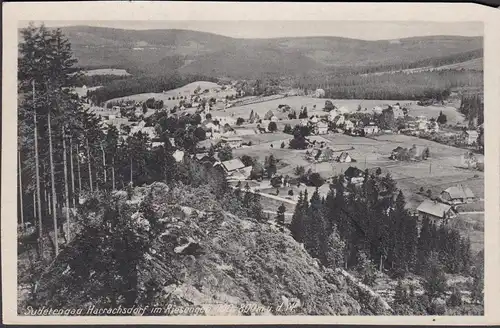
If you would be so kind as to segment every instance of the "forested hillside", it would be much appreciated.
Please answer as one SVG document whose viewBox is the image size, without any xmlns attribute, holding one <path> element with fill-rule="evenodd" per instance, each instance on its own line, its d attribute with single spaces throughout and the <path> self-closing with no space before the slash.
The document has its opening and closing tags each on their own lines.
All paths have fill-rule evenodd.
<svg viewBox="0 0 500 328">
<path fill-rule="evenodd" d="M 329 315 L 446 314 L 482 314 L 483 264 L 481 254 L 472 254 L 469 240 L 452 227 L 438 227 L 427 220 L 420 226 L 405 206 L 405 199 L 390 175 L 364 173 L 364 182 L 357 188 L 339 175 L 332 179 L 327 197 L 320 197 L 317 189 L 310 198 L 305 193 L 300 196 L 290 226 L 284 225 L 284 210 L 271 219 L 265 216 L 259 192 L 230 187 L 225 170 L 209 161 L 198 161 L 193 155 L 204 150 L 212 160 L 216 152 L 232 154 L 230 148 L 198 149 L 198 143 L 207 137 L 198 114 L 177 116 L 165 111 L 156 111 L 145 123 L 154 129 L 161 144 L 154 148 L 148 134 L 140 132 L 123 136 L 116 126 L 104 126 L 99 116 L 84 109 L 84 101 L 70 90 L 77 84 L 78 71 L 70 43 L 60 31 L 30 26 L 22 31 L 19 65 L 18 151 L 19 207 L 18 252 L 19 312 L 44 306 L 64 309 L 96 307 L 126 307 L 154 305 L 164 309 L 169 305 L 203 307 L 201 314 L 209 314 L 203 305 L 224 302 L 236 306 L 238 315 L 261 314 L 281 314 L 276 307 L 282 303 L 298 305 L 285 314 Z M 370 288 L 378 274 L 400 281 L 391 306 Z M 463 305 L 460 292 L 449 288 L 445 274 L 461 274 L 471 281 L 463 287 L 469 294 L 470 304 Z M 476 116 L 480 98 L 464 98 L 462 111 Z M 402 279 L 417 275 L 421 294 L 402 286 Z M 158 87 L 166 88 L 185 82 L 182 77 L 163 79 Z M 240 306 L 253 303 L 265 310 L 246 310 Z M 183 151 L 183 158 L 173 156 Z"/>
<path fill-rule="evenodd" d="M 181 30 L 128 30 L 80 26 L 62 28 L 64 33 L 68 36 L 80 65 L 85 68 L 124 68 L 133 73 L 167 73 L 176 69 L 181 73 L 191 73 L 215 76 L 227 75 L 237 78 L 256 78 L 263 74 L 297 74 L 314 71 L 319 72 L 328 70 L 333 73 L 356 69 L 365 72 L 408 68 L 429 65 L 448 64 L 482 56 L 482 37 L 466 37 L 444 36 L 409 38 L 397 40 L 368 41 L 334 37 L 312 37 L 264 39 L 237 39 L 209 33 Z"/>
</svg>

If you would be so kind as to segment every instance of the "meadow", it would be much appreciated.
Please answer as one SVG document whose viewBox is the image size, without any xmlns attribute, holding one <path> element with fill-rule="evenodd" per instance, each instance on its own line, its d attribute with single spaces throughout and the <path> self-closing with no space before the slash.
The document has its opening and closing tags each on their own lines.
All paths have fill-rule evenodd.
<svg viewBox="0 0 500 328">
<path fill-rule="evenodd" d="M 217 111 L 217 115 L 225 116 L 240 117 L 248 119 L 251 112 L 257 113 L 262 118 L 270 110 L 281 119 L 286 121 L 288 113 L 281 113 L 277 110 L 279 105 L 287 105 L 298 114 L 303 106 L 307 108 L 308 114 L 321 116 L 327 114 L 323 109 L 326 101 L 329 100 L 338 108 L 344 107 L 352 113 L 357 111 L 359 106 L 361 106 L 361 112 L 367 112 L 372 113 L 375 106 L 395 105 L 397 103 L 402 105 L 406 105 L 409 110 L 409 115 L 414 116 L 424 115 L 430 118 L 437 118 L 441 111 L 447 116 L 448 124 L 462 123 L 464 120 L 464 116 L 458 112 L 456 108 L 451 106 L 419 106 L 416 101 L 404 100 L 400 101 L 392 100 L 373 100 L 351 99 L 330 99 L 301 96 L 291 96 L 287 97 L 227 108 L 226 110 Z"/>
<path fill-rule="evenodd" d="M 103 68 L 101 69 L 96 69 L 84 71 L 83 74 L 88 75 L 86 76 L 103 75 L 110 75 L 124 76 L 128 76 L 132 75 L 126 71 L 128 70 L 123 69 L 107 68 Z"/>
<path fill-rule="evenodd" d="M 459 183 L 469 186 L 478 198 L 484 198 L 484 173 L 463 168 L 461 160 L 465 150 L 410 136 L 402 135 L 384 135 L 372 138 L 354 137 L 342 134 L 330 134 L 312 137 L 319 141 L 324 140 L 327 147 L 331 148 L 337 157 L 345 149 L 356 162 L 346 163 L 339 163 L 334 161 L 317 163 L 311 163 L 305 157 L 306 150 L 293 150 L 287 148 L 291 136 L 281 133 L 271 133 L 249 136 L 242 136 L 243 141 L 252 140 L 254 145 L 233 150 L 233 156 L 238 157 L 245 155 L 257 158 L 261 163 L 271 154 L 280 161 L 278 168 L 279 174 L 294 176 L 294 167 L 303 165 L 307 171 L 309 167 L 313 172 L 319 172 L 323 178 L 327 178 L 342 173 L 350 166 L 356 166 L 362 170 L 380 167 L 383 175 L 389 172 L 405 195 L 409 207 L 416 208 L 427 196 L 418 194 L 421 187 L 426 191 L 430 189 L 433 196 L 437 196 L 442 190 Z M 430 158 L 423 161 L 406 162 L 394 161 L 389 159 L 392 150 L 398 146 L 410 148 L 413 144 L 430 148 Z M 278 148 L 282 141 L 287 145 L 284 149 Z M 479 210 L 482 206 L 481 202 L 473 203 Z"/>
</svg>

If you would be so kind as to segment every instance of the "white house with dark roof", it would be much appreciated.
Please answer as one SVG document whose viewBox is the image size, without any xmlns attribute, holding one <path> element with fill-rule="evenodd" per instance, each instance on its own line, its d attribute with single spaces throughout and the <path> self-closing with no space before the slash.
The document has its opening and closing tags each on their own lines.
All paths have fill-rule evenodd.
<svg viewBox="0 0 500 328">
<path fill-rule="evenodd" d="M 363 130 L 366 135 L 371 134 L 375 134 L 379 132 L 380 130 L 378 126 L 375 123 L 371 122 L 369 122 L 371 123 L 363 127 Z"/>
<path fill-rule="evenodd" d="M 471 145 L 475 143 L 477 143 L 477 141 L 479 134 L 477 131 L 473 130 L 467 130 L 469 131 L 464 131 L 460 137 L 461 137 L 463 143 L 467 145 Z"/>
<path fill-rule="evenodd" d="M 215 163 L 214 166 L 218 166 L 220 165 L 228 175 L 230 175 L 236 172 L 241 169 L 245 168 L 245 166 L 240 159 L 231 159 L 231 160 Z"/>
<path fill-rule="evenodd" d="M 220 137 L 222 142 L 227 144 L 232 148 L 238 148 L 242 146 L 242 142 L 243 142 L 242 138 L 238 137 L 228 136 L 229 135 L 224 135 Z"/>
<path fill-rule="evenodd" d="M 352 162 L 352 158 L 350 157 L 349 153 L 344 151 L 338 156 L 337 161 L 343 163 L 348 163 Z"/>
<path fill-rule="evenodd" d="M 440 200 L 447 204 L 452 205 L 462 204 L 466 203 L 473 202 L 475 198 L 474 194 L 470 188 L 460 184 L 455 186 L 450 187 L 440 193 Z"/>
<path fill-rule="evenodd" d="M 419 219 L 423 219 L 427 218 L 436 223 L 442 223 L 442 219 L 447 220 L 451 218 L 456 218 L 456 213 L 450 205 L 444 204 L 436 201 L 430 200 L 424 200 L 417 208 Z"/>
</svg>

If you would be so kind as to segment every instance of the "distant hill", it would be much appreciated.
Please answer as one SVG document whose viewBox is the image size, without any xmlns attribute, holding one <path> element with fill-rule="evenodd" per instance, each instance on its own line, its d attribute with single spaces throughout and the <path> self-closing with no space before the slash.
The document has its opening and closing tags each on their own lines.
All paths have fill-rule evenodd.
<svg viewBox="0 0 500 328">
<path fill-rule="evenodd" d="M 132 73 L 137 72 L 158 74 L 176 71 L 183 73 L 193 73 L 213 76 L 256 77 L 267 74 L 274 75 L 290 75 L 329 71 L 341 68 L 374 67 L 382 66 L 403 65 L 428 59 L 458 56 L 465 53 L 478 51 L 477 58 L 482 57 L 483 37 L 439 36 L 406 38 L 397 40 L 368 41 L 336 37 L 309 37 L 261 39 L 244 39 L 232 38 L 215 34 L 185 30 L 132 30 L 82 26 L 62 27 L 63 32 L 68 36 L 81 66 L 87 68 L 124 68 Z M 455 64 L 455 60 L 448 63 Z"/>
</svg>

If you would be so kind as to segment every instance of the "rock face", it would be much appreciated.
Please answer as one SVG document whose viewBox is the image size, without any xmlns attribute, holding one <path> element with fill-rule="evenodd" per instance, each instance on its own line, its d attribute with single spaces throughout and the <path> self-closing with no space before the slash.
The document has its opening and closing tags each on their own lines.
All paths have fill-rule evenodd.
<svg viewBox="0 0 500 328">
<path fill-rule="evenodd" d="M 323 270 L 289 234 L 278 231 L 268 224 L 249 218 L 241 218 L 222 211 L 206 213 L 197 209 L 174 205 L 168 201 L 170 192 L 166 184 L 156 183 L 140 192 L 148 195 L 139 202 L 135 200 L 127 201 L 123 195 L 117 195 L 120 207 L 139 203 L 130 220 L 144 219 L 155 234 L 136 265 L 136 284 L 130 287 L 136 291 L 134 304 L 142 304 L 165 309 L 173 306 L 197 308 L 191 313 L 156 312 L 155 315 L 338 315 L 386 314 L 388 310 L 384 304 L 378 304 L 375 296 L 368 299 L 369 305 L 365 305 L 367 291 L 359 287 L 340 271 Z M 81 236 L 64 250 L 54 264 L 41 279 L 37 293 L 38 305 L 68 307 L 95 305 L 109 306 L 105 289 L 99 290 L 99 280 L 106 280 L 93 272 L 94 259 L 88 258 L 79 265 L 89 266 L 88 274 L 76 276 L 71 269 L 88 249 L 85 236 Z M 150 205 L 149 212 L 143 213 L 142 204 L 147 197 Z"/>
</svg>

